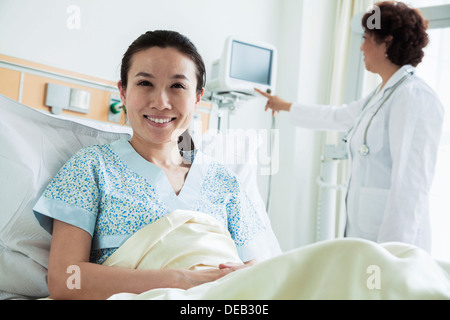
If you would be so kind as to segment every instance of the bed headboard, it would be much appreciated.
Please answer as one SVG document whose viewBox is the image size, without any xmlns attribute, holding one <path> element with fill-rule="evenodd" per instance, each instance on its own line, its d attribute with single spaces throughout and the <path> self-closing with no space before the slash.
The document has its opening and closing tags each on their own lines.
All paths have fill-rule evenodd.
<svg viewBox="0 0 450 320">
<path fill-rule="evenodd" d="M 126 122 L 124 111 L 120 115 L 111 117 L 110 106 L 111 100 L 117 97 L 119 93 L 115 82 L 94 77 L 45 65 L 13 57 L 0 54 L 0 93 L 16 101 L 33 108 L 46 112 L 50 112 L 50 107 L 46 105 L 46 99 L 47 87 L 49 83 L 89 92 L 90 100 L 90 107 L 88 113 L 82 113 L 69 110 L 62 110 L 63 115 L 85 118 L 98 121 L 116 123 L 124 126 Z M 199 106 L 195 119 L 201 122 L 201 127 L 202 133 L 206 132 L 209 127 L 209 115 L 212 105 L 202 101 Z"/>
</svg>

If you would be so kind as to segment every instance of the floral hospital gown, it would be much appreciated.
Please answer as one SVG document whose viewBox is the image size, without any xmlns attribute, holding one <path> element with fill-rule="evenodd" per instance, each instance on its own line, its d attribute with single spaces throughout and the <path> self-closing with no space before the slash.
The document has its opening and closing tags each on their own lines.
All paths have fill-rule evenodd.
<svg viewBox="0 0 450 320">
<path fill-rule="evenodd" d="M 110 144 L 83 148 L 74 155 L 61 169 L 47 187 L 34 208 L 35 215 L 43 227 L 51 233 L 52 217 L 85 230 L 92 236 L 91 262 L 102 263 L 124 242 L 138 230 L 177 209 L 200 211 L 214 217 L 228 229 L 235 244 L 240 257 L 244 261 L 254 259 L 256 254 L 252 248 L 258 247 L 253 242 L 263 234 L 266 227 L 242 188 L 237 178 L 230 170 L 199 152 L 191 160 L 192 164 L 184 185 L 179 195 L 175 194 L 163 170 L 142 158 L 126 140 L 119 140 Z"/>
</svg>

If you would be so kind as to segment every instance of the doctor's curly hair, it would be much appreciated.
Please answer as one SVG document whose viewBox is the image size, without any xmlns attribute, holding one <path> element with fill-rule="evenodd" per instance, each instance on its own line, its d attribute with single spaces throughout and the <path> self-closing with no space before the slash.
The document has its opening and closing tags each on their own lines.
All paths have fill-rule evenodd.
<svg viewBox="0 0 450 320">
<path fill-rule="evenodd" d="M 366 33 L 374 36 L 377 43 L 388 42 L 386 54 L 390 61 L 399 66 L 409 64 L 415 67 L 422 62 L 424 55 L 423 49 L 428 45 L 429 41 L 428 35 L 426 31 L 428 28 L 428 21 L 424 18 L 419 10 L 410 7 L 403 2 L 391 1 L 386 1 L 375 4 L 380 10 L 381 15 L 380 20 L 381 28 L 368 28 L 368 19 L 372 17 L 374 13 L 371 9 L 362 17 L 362 25 Z M 394 38 L 389 43 L 387 39 L 390 35 Z"/>
</svg>

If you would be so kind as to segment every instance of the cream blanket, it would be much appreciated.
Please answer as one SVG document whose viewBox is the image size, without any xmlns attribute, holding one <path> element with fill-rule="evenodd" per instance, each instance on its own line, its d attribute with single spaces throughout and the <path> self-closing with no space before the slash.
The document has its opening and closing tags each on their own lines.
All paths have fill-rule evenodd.
<svg viewBox="0 0 450 320">
<path fill-rule="evenodd" d="M 450 264 L 437 261 L 425 252 L 415 247 L 398 243 L 378 244 L 360 239 L 338 239 L 314 244 L 294 250 L 256 265 L 232 273 L 214 282 L 204 284 L 187 290 L 177 289 L 154 289 L 139 295 L 124 293 L 114 295 L 109 299 L 162 299 L 197 300 L 202 299 L 233 300 L 246 299 L 250 300 L 271 299 L 450 299 Z M 106 265 L 140 269 L 145 268 L 182 268 L 195 269 L 215 267 L 224 262 L 239 261 L 234 244 L 227 230 L 223 229 L 217 221 L 208 215 L 196 212 L 176 211 L 139 231 L 118 249 L 105 263 Z"/>
</svg>

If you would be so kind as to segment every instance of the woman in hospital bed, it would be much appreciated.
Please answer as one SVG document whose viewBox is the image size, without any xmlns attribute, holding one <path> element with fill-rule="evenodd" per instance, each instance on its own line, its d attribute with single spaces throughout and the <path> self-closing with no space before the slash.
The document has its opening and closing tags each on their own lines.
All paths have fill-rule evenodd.
<svg viewBox="0 0 450 320">
<path fill-rule="evenodd" d="M 204 92 L 205 69 L 201 58 L 191 41 L 178 33 L 167 31 L 146 32 L 133 43 L 123 57 L 119 89 L 133 132 L 132 141 L 120 140 L 109 144 L 84 148 L 74 155 L 53 178 L 33 209 L 42 226 L 53 234 L 48 268 L 48 282 L 50 298 L 57 299 L 365 299 L 396 298 L 450 298 L 450 265 L 438 263 L 419 248 L 400 244 L 379 245 L 365 240 L 343 239 L 310 245 L 281 255 L 269 223 L 255 208 L 238 179 L 230 170 L 209 158 L 199 151 L 179 150 L 178 139 L 189 127 L 192 115 Z M 270 259 L 257 259 L 263 256 Z"/>
<path fill-rule="evenodd" d="M 145 33 L 133 42 L 123 57 L 120 81 L 118 85 L 133 133 L 131 141 L 121 140 L 111 144 L 84 148 L 72 157 L 53 179 L 34 208 L 35 213 L 42 225 L 52 231 L 52 239 L 48 278 L 49 291 L 52 298 L 106 298 L 117 292 L 129 292 L 138 293 L 161 287 L 186 289 L 199 284 L 215 280 L 240 267 L 240 260 L 230 265 L 225 261 L 217 268 L 196 271 L 179 269 L 161 270 L 133 270 L 122 268 L 113 268 L 102 265 L 121 244 L 137 231 L 178 209 L 198 211 L 215 218 L 231 234 L 241 261 L 252 265 L 258 256 L 257 249 L 270 250 L 257 240 L 273 236 L 271 229 L 257 212 L 234 174 L 222 165 L 210 160 L 200 152 L 179 150 L 178 139 L 189 127 L 194 112 L 204 92 L 205 68 L 202 58 L 189 40 L 176 32 L 155 31 Z M 70 290 L 66 285 L 68 266 L 77 266 L 81 277 L 81 290 Z"/>
</svg>

